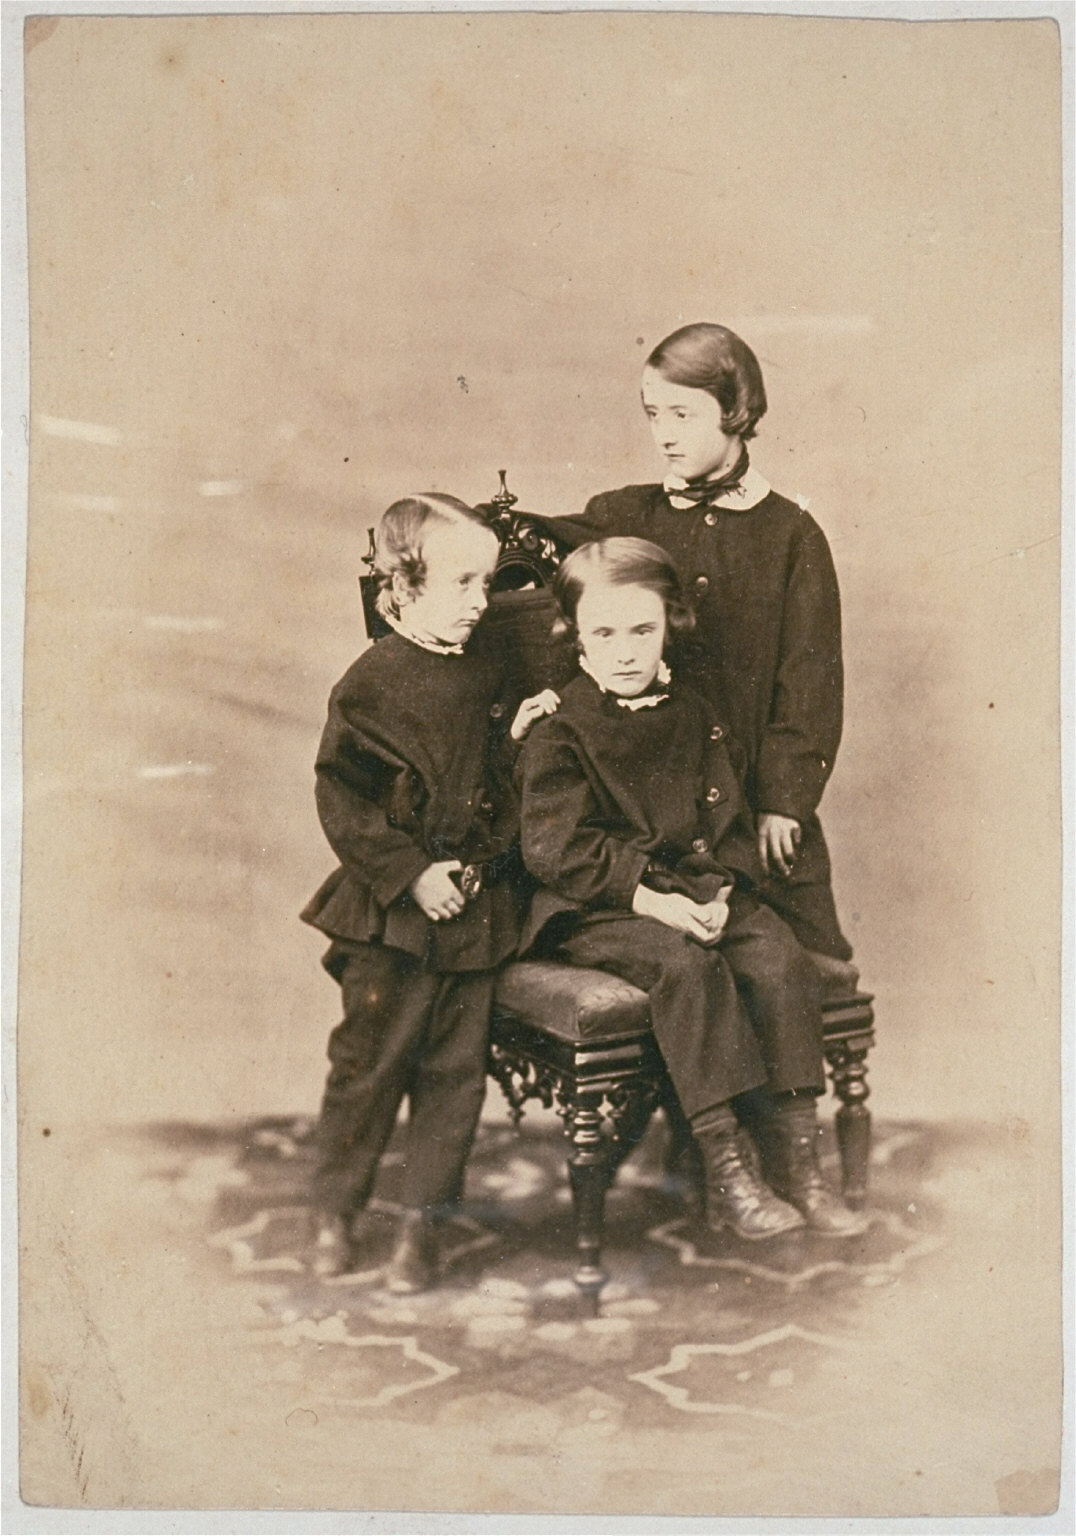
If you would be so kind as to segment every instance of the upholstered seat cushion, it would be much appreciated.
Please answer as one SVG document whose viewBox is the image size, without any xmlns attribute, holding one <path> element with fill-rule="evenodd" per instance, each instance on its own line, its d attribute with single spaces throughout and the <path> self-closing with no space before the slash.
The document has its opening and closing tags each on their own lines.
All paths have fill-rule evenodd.
<svg viewBox="0 0 1076 1536">
<path fill-rule="evenodd" d="M 568 1042 L 618 1039 L 648 1030 L 650 1025 L 647 995 L 626 981 L 605 972 L 548 961 L 522 961 L 509 964 L 502 972 L 495 991 L 495 1012 L 521 1020 L 525 1024 Z M 823 1004 L 823 1034 L 828 1041 L 873 1029 L 872 996 L 858 991 L 840 998 L 827 998 Z"/>
<path fill-rule="evenodd" d="M 495 1012 L 509 1014 L 565 1041 L 592 1041 L 618 1038 L 650 1029 L 647 994 L 622 979 L 604 972 L 547 961 L 519 961 L 506 966 L 498 981 L 495 996 Z"/>
</svg>

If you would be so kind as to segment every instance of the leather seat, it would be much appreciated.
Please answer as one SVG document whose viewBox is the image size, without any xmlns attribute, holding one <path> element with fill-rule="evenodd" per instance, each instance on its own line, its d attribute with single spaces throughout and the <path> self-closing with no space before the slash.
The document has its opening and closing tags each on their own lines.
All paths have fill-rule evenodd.
<svg viewBox="0 0 1076 1536">
<path fill-rule="evenodd" d="M 526 1021 L 540 1021 L 542 1029 L 567 1042 L 611 1040 L 641 1033 L 651 1027 L 647 994 L 620 978 L 600 971 L 539 960 L 515 962 L 506 967 L 497 983 L 496 1004 L 499 1013 L 512 1015 Z"/>
</svg>

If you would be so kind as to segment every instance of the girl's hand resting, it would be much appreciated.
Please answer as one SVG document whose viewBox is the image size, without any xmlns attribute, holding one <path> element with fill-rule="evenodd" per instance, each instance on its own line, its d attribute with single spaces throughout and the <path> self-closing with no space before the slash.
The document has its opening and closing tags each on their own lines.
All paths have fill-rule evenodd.
<svg viewBox="0 0 1076 1536">
<path fill-rule="evenodd" d="M 758 815 L 756 825 L 759 857 L 767 874 L 778 874 L 786 878 L 791 872 L 802 837 L 801 825 L 796 819 L 774 813 L 764 812 Z"/>
<path fill-rule="evenodd" d="M 717 942 L 723 935 L 729 919 L 729 898 L 732 886 L 723 888 L 715 898 L 708 903 L 701 905 L 698 910 L 704 915 L 703 920 L 712 935 L 711 943 Z"/>
<path fill-rule="evenodd" d="M 634 893 L 632 909 L 636 915 L 647 916 L 683 932 L 704 946 L 716 944 L 722 935 L 728 919 L 728 887 L 709 903 L 701 904 L 680 893 L 660 893 L 640 884 Z"/>
<path fill-rule="evenodd" d="M 449 860 L 431 864 L 410 883 L 409 892 L 428 919 L 434 922 L 450 920 L 461 912 L 465 905 L 465 899 L 459 887 L 451 878 L 451 873 L 463 870 L 459 860 Z"/>
<path fill-rule="evenodd" d="M 539 694 L 524 700 L 520 705 L 514 718 L 510 731 L 511 738 L 518 742 L 523 740 L 533 725 L 540 719 L 555 712 L 560 703 L 559 697 L 552 689 L 547 689 Z"/>
</svg>

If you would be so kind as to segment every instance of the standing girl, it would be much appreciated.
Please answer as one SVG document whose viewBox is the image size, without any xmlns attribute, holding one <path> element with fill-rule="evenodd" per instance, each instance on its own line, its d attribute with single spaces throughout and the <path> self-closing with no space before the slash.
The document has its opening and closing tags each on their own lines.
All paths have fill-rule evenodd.
<svg viewBox="0 0 1076 1536">
<path fill-rule="evenodd" d="M 663 340 L 647 359 L 642 378 L 642 404 L 668 472 L 661 484 L 632 485 L 593 497 L 581 516 L 556 519 L 549 529 L 567 545 L 615 535 L 643 536 L 665 549 L 678 567 L 695 608 L 697 627 L 676 649 L 677 672 L 718 708 L 746 758 L 745 790 L 755 823 L 758 852 L 767 877 L 761 896 L 785 919 L 836 993 L 854 992 L 858 976 L 834 906 L 829 858 L 817 811 L 841 738 L 843 695 L 840 599 L 826 536 L 805 510 L 775 492 L 750 463 L 747 445 L 767 407 L 761 370 L 753 352 L 737 335 L 717 324 L 686 325 Z"/>
</svg>

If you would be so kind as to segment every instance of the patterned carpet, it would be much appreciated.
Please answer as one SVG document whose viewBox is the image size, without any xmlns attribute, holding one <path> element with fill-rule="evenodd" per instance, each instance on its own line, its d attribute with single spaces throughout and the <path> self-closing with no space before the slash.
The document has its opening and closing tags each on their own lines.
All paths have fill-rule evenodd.
<svg viewBox="0 0 1076 1536">
<path fill-rule="evenodd" d="M 566 1428 L 599 1435 L 720 1415 L 746 1423 L 794 1424 L 806 1408 L 815 1419 L 840 1395 L 816 1389 L 847 1373 L 867 1308 L 912 1269 L 928 1285 L 931 1256 L 941 1246 L 940 1217 L 917 1193 L 934 1157 L 934 1133 L 918 1125 L 877 1126 L 872 1159 L 871 1227 L 862 1238 L 840 1242 L 796 1234 L 757 1245 L 701 1232 L 691 1202 L 662 1175 L 662 1127 L 657 1123 L 620 1173 L 607 1201 L 604 1263 L 610 1275 L 599 1318 L 587 1318 L 573 1282 L 573 1234 L 560 1122 L 541 1114 L 517 1131 L 495 1124 L 482 1126 L 468 1176 L 468 1206 L 446 1229 L 443 1282 L 428 1294 L 398 1299 L 381 1288 L 381 1272 L 393 1231 L 400 1154 L 389 1152 L 362 1234 L 366 1260 L 354 1274 L 323 1282 L 310 1274 L 306 1203 L 311 1157 L 309 1122 L 262 1118 L 227 1130 L 169 1125 L 153 1132 L 147 1171 L 163 1198 L 197 1210 L 210 1260 L 221 1280 L 242 1281 L 252 1296 L 249 1323 L 271 1379 L 302 1386 L 300 1414 L 390 1418 L 415 1422 L 483 1422 L 494 1427 L 504 1450 L 535 1448 Z M 824 1164 L 836 1177 L 836 1152 L 828 1140 Z"/>
</svg>

